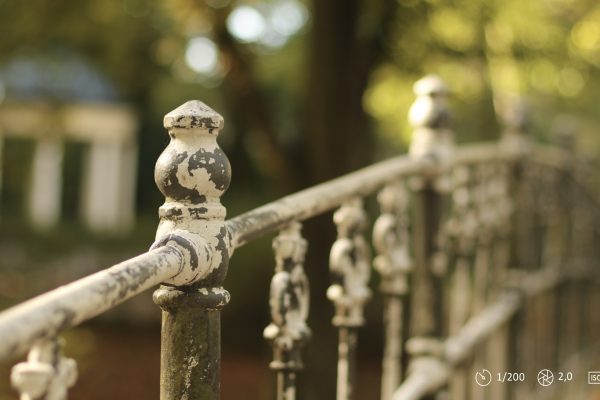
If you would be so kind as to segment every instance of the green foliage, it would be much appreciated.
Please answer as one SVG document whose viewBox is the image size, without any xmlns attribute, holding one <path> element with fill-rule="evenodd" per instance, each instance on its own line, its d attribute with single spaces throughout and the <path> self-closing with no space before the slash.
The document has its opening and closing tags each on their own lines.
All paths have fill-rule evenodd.
<svg viewBox="0 0 600 400">
<path fill-rule="evenodd" d="M 389 60 L 375 71 L 365 101 L 367 111 L 380 122 L 380 131 L 387 136 L 396 137 L 405 144 L 409 141 L 410 131 L 405 116 L 411 101 L 411 94 L 406 92 L 417 77 L 426 73 L 438 73 L 448 82 L 459 105 L 459 141 L 462 134 L 472 138 L 485 137 L 481 127 L 494 125 L 493 101 L 507 95 L 520 95 L 530 98 L 535 118 L 549 120 L 543 116 L 564 112 L 577 114 L 583 122 L 581 136 L 586 143 L 592 143 L 596 153 L 600 148 L 600 142 L 591 132 L 597 129 L 600 122 L 594 106 L 598 100 L 598 74 L 600 39 L 600 7 L 597 3 L 585 0 L 557 0 L 541 2 L 534 0 L 484 1 L 456 0 L 451 2 L 430 1 L 426 3 L 403 2 L 398 12 L 412 18 L 399 18 L 400 24 L 390 41 Z M 481 122 L 466 127 L 461 121 L 468 120 Z"/>
</svg>

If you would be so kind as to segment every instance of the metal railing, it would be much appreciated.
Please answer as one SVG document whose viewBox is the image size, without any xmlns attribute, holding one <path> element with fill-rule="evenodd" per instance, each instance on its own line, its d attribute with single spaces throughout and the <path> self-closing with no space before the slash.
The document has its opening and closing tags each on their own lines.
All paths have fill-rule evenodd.
<svg viewBox="0 0 600 400">
<path fill-rule="evenodd" d="M 590 344 L 592 336 L 580 333 L 600 326 L 599 319 L 571 312 L 570 305 L 588 301 L 598 294 L 590 289 L 599 282 L 594 259 L 598 254 L 600 206 L 581 168 L 568 148 L 534 146 L 524 133 L 523 118 L 511 118 L 500 142 L 454 146 L 446 102 L 447 89 L 437 77 L 426 77 L 415 85 L 417 97 L 409 115 L 415 130 L 410 152 L 288 196 L 228 220 L 220 198 L 230 185 L 230 163 L 216 141 L 224 123 L 221 116 L 199 101 L 188 102 L 165 116 L 164 123 L 172 139 L 156 164 L 155 179 L 166 200 L 160 211 L 160 222 L 151 251 L 37 297 L 0 313 L 0 360 L 29 353 L 27 360 L 13 367 L 11 381 L 23 399 L 63 399 L 76 379 L 76 362 L 61 356 L 59 334 L 160 283 L 152 298 L 162 310 L 161 400 L 220 398 L 220 312 L 230 299 L 222 285 L 233 250 L 274 231 L 275 272 L 271 282 L 270 303 L 272 320 L 263 334 L 272 343 L 277 399 L 296 399 L 296 375 L 303 367 L 301 351 L 312 335 L 307 323 L 309 308 L 308 281 L 303 266 L 307 243 L 301 232 L 303 221 L 333 209 L 338 236 L 331 248 L 329 264 L 332 280 L 326 294 L 336 310 L 332 321 L 339 333 L 337 385 L 338 400 L 353 399 L 357 358 L 358 328 L 364 324 L 364 306 L 373 295 L 368 285 L 372 266 L 380 275 L 380 291 L 384 301 L 384 342 L 381 389 L 381 400 L 421 399 L 444 393 L 454 399 L 481 398 L 484 389 L 489 399 L 521 398 L 528 385 L 514 389 L 494 383 L 487 390 L 475 384 L 472 376 L 483 367 L 494 372 L 523 370 L 531 382 L 539 361 L 558 368 L 559 361 Z M 368 226 L 362 200 L 376 193 L 381 212 L 373 225 L 374 258 L 364 236 Z M 562 323 L 579 327 L 575 335 L 565 333 Z M 535 321 L 539 311 L 551 312 L 551 317 Z"/>
</svg>

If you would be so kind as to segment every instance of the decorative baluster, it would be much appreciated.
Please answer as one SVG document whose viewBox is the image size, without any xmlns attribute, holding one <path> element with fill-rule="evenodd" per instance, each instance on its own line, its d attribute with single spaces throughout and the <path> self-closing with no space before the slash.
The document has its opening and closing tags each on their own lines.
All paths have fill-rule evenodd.
<svg viewBox="0 0 600 400">
<path fill-rule="evenodd" d="M 491 288 L 493 293 L 498 293 L 500 289 L 505 283 L 510 261 L 510 239 L 512 230 L 512 219 L 515 207 L 510 192 L 510 166 L 505 163 L 499 163 L 493 178 L 492 194 L 491 194 L 494 212 L 494 217 L 491 223 L 495 239 L 493 243 L 493 275 Z M 481 207 L 486 207 L 483 203 Z"/>
<path fill-rule="evenodd" d="M 562 218 L 560 210 L 561 180 L 562 176 L 555 169 L 543 168 L 538 179 L 540 185 L 537 189 L 539 221 L 538 234 L 540 242 L 539 256 L 540 260 L 540 268 L 548 268 L 553 269 L 559 267 L 562 262 L 562 257 L 564 253 L 563 246 L 567 239 L 564 235 L 564 230 L 561 222 Z M 545 365 L 551 367 L 556 358 L 555 335 L 559 331 L 555 330 L 557 316 L 556 291 L 552 290 L 541 294 L 532 300 L 530 307 L 534 324 L 534 346 L 531 350 L 535 355 L 535 365 Z"/>
<path fill-rule="evenodd" d="M 592 232 L 586 229 L 592 218 L 588 213 L 589 209 L 582 204 L 582 196 L 578 189 L 578 185 L 574 179 L 576 168 L 575 140 L 576 126 L 562 126 L 555 139 L 558 145 L 570 154 L 570 162 L 562 173 L 561 186 L 564 197 L 564 210 L 567 217 L 567 227 L 568 243 L 563 268 L 568 271 L 576 268 L 585 253 L 586 244 L 589 240 Z M 559 347 L 559 367 L 567 362 L 569 356 L 581 350 L 582 338 L 585 327 L 583 315 L 586 301 L 585 286 L 577 281 L 566 281 L 562 288 L 561 310 L 562 324 L 557 328 L 562 340 Z M 569 390 L 562 394 L 569 395 Z"/>
<path fill-rule="evenodd" d="M 293 223 L 281 232 L 273 241 L 276 261 L 275 273 L 271 281 L 270 298 L 270 304 L 272 323 L 265 328 L 264 337 L 272 342 L 274 355 L 270 367 L 277 372 L 277 400 L 294 400 L 296 396 L 296 373 L 303 368 L 301 353 L 301 348 L 309 338 L 311 333 L 306 323 L 309 311 L 309 291 L 308 282 L 303 266 L 307 245 L 306 241 L 301 237 L 301 223 Z"/>
<path fill-rule="evenodd" d="M 472 312 L 473 292 L 472 288 L 471 269 L 477 235 L 478 223 L 473 203 L 473 196 L 470 185 L 471 173 L 467 167 L 459 166 L 453 172 L 452 212 L 445 228 L 452 239 L 453 246 L 452 251 L 455 258 L 454 269 L 452 273 L 450 295 L 449 326 L 449 332 L 451 336 L 458 333 Z M 467 392 L 471 378 L 470 370 L 466 367 L 455 372 L 451 385 L 451 398 L 461 399 L 468 397 Z"/>
<path fill-rule="evenodd" d="M 381 400 L 389 400 L 401 381 L 402 371 L 404 303 L 408 288 L 407 276 L 412 269 L 412 261 L 409 254 L 408 211 L 408 196 L 402 182 L 387 185 L 379 194 L 378 199 L 382 213 L 378 218 L 374 226 L 373 237 L 374 246 L 378 254 L 374 261 L 374 266 L 382 276 L 380 290 L 384 296 L 384 337 L 385 341 L 382 368 Z"/>
<path fill-rule="evenodd" d="M 474 171 L 476 183 L 472 191 L 472 208 L 476 216 L 477 224 L 477 235 L 474 264 L 474 278 L 473 303 L 472 312 L 475 314 L 483 310 L 487 302 L 489 291 L 490 276 L 494 267 L 491 263 L 492 261 L 492 244 L 494 240 L 494 221 L 497 217 L 497 213 L 494 195 L 494 188 L 496 177 L 496 169 L 494 163 L 485 163 L 477 166 Z"/>
<path fill-rule="evenodd" d="M 476 248 L 474 266 L 474 279 L 472 312 L 475 316 L 484 309 L 489 298 L 497 295 L 501 287 L 506 265 L 495 265 L 494 249 L 498 238 L 496 228 L 499 219 L 504 218 L 505 211 L 502 196 L 503 171 L 501 161 L 482 163 L 476 166 L 475 171 L 476 185 L 474 189 L 473 206 L 477 215 L 478 224 Z M 471 376 L 485 368 L 500 371 L 506 370 L 506 328 L 501 327 L 483 347 L 482 351 L 475 354 Z M 471 380 L 471 398 L 483 398 L 486 392 L 491 399 L 501 399 L 505 397 L 504 385 L 493 385 L 493 387 L 484 389 Z M 504 262 L 500 253 L 497 260 Z M 496 278 L 498 281 L 494 289 L 494 282 Z"/>
<path fill-rule="evenodd" d="M 63 400 L 67 398 L 67 390 L 75 384 L 77 377 L 77 369 L 76 362 L 72 359 L 61 356 L 62 345 L 60 339 L 44 339 L 36 343 L 29 353 L 26 361 L 18 364 L 13 367 L 11 375 L 11 381 L 13 386 L 17 389 L 20 394 L 20 400 Z"/>
<path fill-rule="evenodd" d="M 367 219 L 362 206 L 362 200 L 356 197 L 344 203 L 334 214 L 334 221 L 337 227 L 338 237 L 332 247 L 330 255 L 330 267 L 332 275 L 333 283 L 327 290 L 327 296 L 335 305 L 335 315 L 333 319 L 333 325 L 339 328 L 337 384 L 337 400 L 347 400 L 353 398 L 356 361 L 355 356 L 357 341 L 357 328 L 364 324 L 363 309 L 371 294 L 368 285 L 370 274 L 370 253 L 368 245 L 363 236 L 363 232 L 366 227 Z"/>
<path fill-rule="evenodd" d="M 488 297 L 493 297 L 497 296 L 505 283 L 510 255 L 510 238 L 513 206 L 509 191 L 509 164 L 498 162 L 492 172 L 492 176 L 488 178 L 482 178 L 489 182 L 488 195 L 487 199 L 480 198 L 480 209 L 492 210 L 488 222 L 492 237 L 491 250 L 491 274 Z M 495 371 L 508 371 L 508 349 L 509 331 L 508 326 L 503 326 L 491 336 L 487 346 L 486 361 L 487 369 Z M 507 394 L 506 385 L 500 384 L 490 385 L 488 392 L 490 400 L 501 400 L 506 398 Z"/>
</svg>

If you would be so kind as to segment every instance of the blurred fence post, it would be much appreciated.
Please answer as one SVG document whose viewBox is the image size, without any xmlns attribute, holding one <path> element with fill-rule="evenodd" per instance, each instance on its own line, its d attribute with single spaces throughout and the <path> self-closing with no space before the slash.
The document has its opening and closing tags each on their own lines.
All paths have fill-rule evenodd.
<svg viewBox="0 0 600 400">
<path fill-rule="evenodd" d="M 413 284 L 410 303 L 410 338 L 406 345 L 411 358 L 408 373 L 432 357 L 437 357 L 443 332 L 442 281 L 444 272 L 435 270 L 434 261 L 437 250 L 437 240 L 442 218 L 444 193 L 449 189 L 448 164 L 453 151 L 453 134 L 450 128 L 450 116 L 446 100 L 448 89 L 442 80 L 435 76 L 428 76 L 415 83 L 414 90 L 417 97 L 409 112 L 409 119 L 415 130 L 410 148 L 410 156 L 416 158 L 430 158 L 434 167 L 427 176 L 414 178 L 412 184 L 415 192 L 414 205 L 414 217 L 413 228 L 415 269 L 413 275 Z"/>
<path fill-rule="evenodd" d="M 509 161 L 506 166 L 504 191 L 506 196 L 512 198 L 505 206 L 504 222 L 499 226 L 499 237 L 494 252 L 492 267 L 495 281 L 493 297 L 497 296 L 507 283 L 509 268 L 520 267 L 522 261 L 527 258 L 532 246 L 524 246 L 531 240 L 521 243 L 517 240 L 531 230 L 531 207 L 525 181 L 525 156 L 532 146 L 527 131 L 529 123 L 529 111 L 525 100 L 517 96 L 505 96 L 494 99 L 495 110 L 503 127 L 499 143 L 502 149 L 514 155 L 514 161 Z M 523 340 L 520 336 L 519 325 L 525 321 L 525 315 L 522 311 L 509 323 L 501 327 L 491 336 L 486 349 L 486 368 L 492 371 L 511 371 L 520 369 L 515 360 L 520 359 Z M 506 399 L 510 391 L 518 390 L 505 384 L 493 384 L 485 388 L 489 399 Z M 481 387 L 473 385 L 474 393 L 481 393 Z"/>
<path fill-rule="evenodd" d="M 162 308 L 161 371 L 161 400 L 202 399 L 220 399 L 220 310 L 229 302 L 229 293 L 221 287 L 227 271 L 230 243 L 224 221 L 226 211 L 219 199 L 229 186 L 231 173 L 228 159 L 215 141 L 224 123 L 223 118 L 200 101 L 190 101 L 165 116 L 164 125 L 168 130 L 171 141 L 157 161 L 155 172 L 155 181 L 167 200 L 159 209 L 160 220 L 153 248 L 170 245 L 181 251 L 186 262 L 179 274 L 164 283 L 154 294 L 154 301 Z"/>
<path fill-rule="evenodd" d="M 513 194 L 515 207 L 514 214 L 514 228 L 512 242 L 511 267 L 516 269 L 525 271 L 534 269 L 535 250 L 538 246 L 531 240 L 538 238 L 534 235 L 535 209 L 530 166 L 525 158 L 532 145 L 528 130 L 530 122 L 529 107 L 524 98 L 517 96 L 504 96 L 495 104 L 497 112 L 504 126 L 500 142 L 502 146 L 517 155 L 511 174 L 512 183 L 510 189 Z M 537 344 L 531 341 L 534 337 L 534 324 L 532 320 L 531 303 L 528 311 L 526 307 L 516 314 L 507 328 L 508 339 L 505 343 L 509 350 L 505 364 L 502 368 L 509 371 L 518 370 L 524 371 L 527 376 L 535 376 L 534 369 L 535 360 L 533 355 Z M 526 395 L 528 387 L 536 383 L 532 381 L 525 385 L 517 385 L 510 387 L 503 385 L 492 386 L 492 395 L 496 398 L 507 395 L 519 398 Z M 493 362 L 493 367 L 500 367 Z"/>
</svg>

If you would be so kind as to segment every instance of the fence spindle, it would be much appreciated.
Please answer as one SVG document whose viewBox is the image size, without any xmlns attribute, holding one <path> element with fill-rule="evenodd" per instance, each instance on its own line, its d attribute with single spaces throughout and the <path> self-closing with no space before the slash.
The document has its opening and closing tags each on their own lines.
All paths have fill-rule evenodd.
<svg viewBox="0 0 600 400">
<path fill-rule="evenodd" d="M 334 214 L 334 221 L 337 227 L 338 237 L 332 246 L 330 254 L 330 267 L 333 283 L 327 290 L 327 296 L 335 305 L 335 315 L 332 321 L 339 331 L 337 384 L 337 400 L 349 400 L 353 398 L 355 379 L 357 335 L 357 329 L 364 324 L 363 307 L 371 295 L 368 285 L 370 274 L 370 250 L 363 236 L 363 232 L 366 227 L 367 218 L 360 198 L 354 198 L 345 202 Z"/>
<path fill-rule="evenodd" d="M 374 266 L 381 275 L 380 291 L 384 296 L 384 348 L 382 364 L 381 399 L 389 400 L 401 381 L 402 375 L 403 349 L 404 297 L 408 291 L 408 285 L 407 276 L 412 269 L 412 261 L 409 253 L 408 212 L 408 195 L 402 183 L 396 182 L 385 187 L 378 195 L 381 213 L 375 223 L 373 233 L 373 243 L 378 255 L 374 260 Z"/>
<path fill-rule="evenodd" d="M 306 323 L 309 311 L 309 288 L 303 265 L 307 246 L 307 241 L 301 237 L 301 223 L 293 223 L 281 232 L 273 241 L 276 261 L 275 273 L 271 281 L 270 296 L 270 304 L 272 323 L 265 328 L 264 337 L 272 341 L 274 357 L 269 367 L 277 372 L 277 400 L 294 400 L 296 396 L 296 373 L 303 368 L 300 349 L 310 337 L 311 333 Z"/>
</svg>

